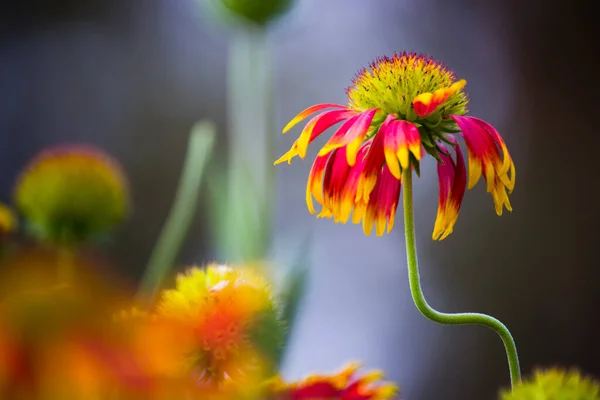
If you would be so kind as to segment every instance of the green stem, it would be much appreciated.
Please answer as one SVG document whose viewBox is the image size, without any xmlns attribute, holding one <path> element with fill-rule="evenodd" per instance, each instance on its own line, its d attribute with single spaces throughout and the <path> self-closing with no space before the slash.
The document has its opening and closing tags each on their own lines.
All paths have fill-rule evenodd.
<svg viewBox="0 0 600 400">
<path fill-rule="evenodd" d="M 275 170 L 272 166 L 272 162 L 275 158 L 274 142 L 276 137 L 273 124 L 273 96 L 270 49 L 267 29 L 249 26 L 232 36 L 228 64 L 228 112 L 230 136 L 229 149 L 229 171 L 227 224 L 221 245 L 225 249 L 226 258 L 241 261 L 265 258 L 272 237 L 273 204 L 275 181 Z"/>
<path fill-rule="evenodd" d="M 481 325 L 492 329 L 500 336 L 504 344 L 508 360 L 511 380 L 511 384 L 514 385 L 520 381 L 520 372 L 519 363 L 516 346 L 513 338 L 509 330 L 502 322 L 488 315 L 477 313 L 461 313 L 451 314 L 438 312 L 429 305 L 426 301 L 421 287 L 418 266 L 415 235 L 413 210 L 412 181 L 412 171 L 409 169 L 405 169 L 402 176 L 404 209 L 405 233 L 408 271 L 410 289 L 415 304 L 418 310 L 427 318 L 435 322 L 443 324 L 472 324 Z"/>
<path fill-rule="evenodd" d="M 155 247 L 153 251 L 141 282 L 137 298 L 141 300 L 151 301 L 174 262 L 188 230 L 197 207 L 200 186 L 204 168 L 214 145 L 215 137 L 215 126 L 209 122 L 200 122 L 193 127 L 190 137 L 186 158 L 174 203 Z"/>
</svg>

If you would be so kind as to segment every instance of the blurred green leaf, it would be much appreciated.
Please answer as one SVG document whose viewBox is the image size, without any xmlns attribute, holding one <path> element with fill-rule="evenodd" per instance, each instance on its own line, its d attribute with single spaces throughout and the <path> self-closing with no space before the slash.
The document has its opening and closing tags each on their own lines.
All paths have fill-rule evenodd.
<svg viewBox="0 0 600 400">
<path fill-rule="evenodd" d="M 287 327 L 285 333 L 283 350 L 288 347 L 290 335 L 293 331 L 304 297 L 307 285 L 309 274 L 309 262 L 308 258 L 311 246 L 312 236 L 309 234 L 299 247 L 297 255 L 295 260 L 292 264 L 282 284 L 282 288 L 279 292 L 279 298 L 281 306 L 281 316 Z M 284 351 L 278 354 L 276 361 L 277 366 L 280 366 L 284 356 Z"/>
<path fill-rule="evenodd" d="M 151 300 L 168 272 L 173 265 L 196 212 L 200 188 L 204 170 L 215 144 L 216 128 L 212 122 L 202 121 L 193 126 L 191 131 L 187 153 L 179 185 L 171 211 L 164 225 L 145 272 L 138 293 L 139 299 Z"/>
</svg>

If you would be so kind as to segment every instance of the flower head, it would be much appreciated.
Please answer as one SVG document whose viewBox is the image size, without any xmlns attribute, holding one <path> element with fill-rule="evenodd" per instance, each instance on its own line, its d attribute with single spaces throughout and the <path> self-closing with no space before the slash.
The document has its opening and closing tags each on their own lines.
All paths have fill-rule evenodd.
<svg viewBox="0 0 600 400">
<path fill-rule="evenodd" d="M 296 116 L 284 129 L 284 133 L 313 113 L 323 111 L 308 122 L 290 150 L 274 163 L 290 162 L 296 156 L 305 158 L 309 144 L 326 130 L 339 122 L 343 122 L 319 152 L 309 174 L 306 196 L 309 212 L 316 213 L 313 199 L 323 207 L 318 216 L 345 223 L 351 218 L 354 223 L 362 223 L 367 236 L 375 226 L 377 236 L 391 231 L 400 194 L 402 172 L 407 170 L 419 172 L 420 161 L 427 153 L 437 160 L 440 191 L 438 212 L 433 234 L 433 239 L 443 239 L 451 233 L 456 222 L 467 183 L 466 169 L 461 150 L 455 137 L 459 133 L 464 138 L 468 152 L 468 187 L 472 188 L 483 174 L 488 192 L 492 195 L 497 214 L 501 215 L 504 207 L 512 211 L 508 196 L 514 188 L 515 168 L 503 139 L 491 125 L 477 118 L 466 116 L 468 99 L 464 91 L 466 80 L 457 80 L 454 74 L 439 62 L 421 55 L 403 53 L 380 58 L 358 73 L 347 91 L 349 105 L 319 104 L 308 108 Z"/>
<path fill-rule="evenodd" d="M 249 382 L 262 376 L 269 367 L 269 353 L 264 345 L 266 341 L 272 346 L 280 346 L 283 330 L 268 282 L 259 272 L 246 267 L 233 268 L 217 265 L 209 265 L 206 269 L 192 268 L 177 277 L 175 289 L 164 292 L 158 306 L 158 320 L 170 320 L 179 324 L 179 334 L 189 337 L 191 345 L 182 361 L 197 377 L 200 382 L 222 385 L 230 381 L 241 382 Z M 269 334 L 269 339 L 265 341 L 264 334 Z"/>
<path fill-rule="evenodd" d="M 43 239 L 55 242 L 75 242 L 90 239 L 107 232 L 123 219 L 129 207 L 127 183 L 121 168 L 116 161 L 100 150 L 89 146 L 62 146 L 45 150 L 32 160 L 22 173 L 17 183 L 14 195 L 17 208 L 25 217 L 36 235 Z"/>
<path fill-rule="evenodd" d="M 567 371 L 559 369 L 550 369 L 548 370 L 538 370 L 530 380 L 519 383 L 510 390 L 503 391 L 501 394 L 501 400 L 535 400 L 539 399 L 550 400 L 560 400 L 564 399 L 575 400 L 596 400 L 600 399 L 600 382 L 583 376 L 576 370 Z"/>
<path fill-rule="evenodd" d="M 320 400 L 324 399 L 333 400 L 386 400 L 394 398 L 398 392 L 397 386 L 391 383 L 380 382 L 384 375 L 381 371 L 370 371 L 363 375 L 357 375 L 360 364 L 352 363 L 335 374 L 327 375 L 312 375 L 298 382 L 290 383 L 284 383 L 279 377 L 269 382 L 270 392 L 274 399 L 289 400 Z"/>
</svg>

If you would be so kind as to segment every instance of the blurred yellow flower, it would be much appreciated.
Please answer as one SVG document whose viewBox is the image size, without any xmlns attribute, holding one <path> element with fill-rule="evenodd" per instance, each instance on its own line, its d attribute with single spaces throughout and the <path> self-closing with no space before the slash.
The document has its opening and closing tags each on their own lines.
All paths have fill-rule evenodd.
<svg viewBox="0 0 600 400">
<path fill-rule="evenodd" d="M 360 365 L 356 363 L 351 363 L 340 371 L 329 375 L 311 375 L 298 382 L 286 383 L 279 376 L 268 383 L 270 395 L 275 399 L 298 400 L 372 400 L 386 400 L 393 399 L 398 393 L 397 385 L 386 382 L 380 382 L 384 376 L 383 372 L 378 370 L 370 371 L 362 375 L 357 374 Z"/>
<path fill-rule="evenodd" d="M 33 233 L 45 240 L 62 243 L 68 243 L 84 241 L 106 233 L 125 217 L 129 206 L 128 189 L 126 179 L 119 164 L 101 150 L 90 146 L 74 146 L 52 147 L 43 151 L 25 168 L 17 182 L 14 194 L 17 209 L 24 215 Z"/>
<path fill-rule="evenodd" d="M 192 344 L 182 361 L 186 368 L 194 374 L 200 385 L 208 386 L 241 385 L 254 385 L 260 382 L 271 366 L 269 356 L 262 345 L 266 341 L 260 337 L 267 325 L 270 344 L 277 345 L 278 333 L 284 331 L 278 315 L 269 283 L 257 269 L 246 267 L 233 268 L 212 264 L 204 270 L 194 267 L 177 276 L 175 289 L 164 291 L 159 303 L 157 313 L 160 320 L 172 321 L 178 325 L 178 336 L 192 339 Z"/>
<path fill-rule="evenodd" d="M 10 208 L 0 202 L 0 236 L 13 231 L 17 225 L 17 221 L 13 213 Z"/>
<path fill-rule="evenodd" d="M 501 400 L 600 400 L 600 382 L 591 378 L 583 376 L 579 371 L 573 370 L 549 369 L 536 371 L 531 379 L 519 383 L 510 390 L 506 390 L 501 393 Z"/>
</svg>

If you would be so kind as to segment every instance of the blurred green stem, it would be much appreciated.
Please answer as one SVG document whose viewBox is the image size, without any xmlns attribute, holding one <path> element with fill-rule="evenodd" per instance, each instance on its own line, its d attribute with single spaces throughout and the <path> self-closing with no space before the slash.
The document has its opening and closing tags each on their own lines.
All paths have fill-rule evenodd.
<svg viewBox="0 0 600 400">
<path fill-rule="evenodd" d="M 212 151 L 215 140 L 216 128 L 211 122 L 203 121 L 198 123 L 192 128 L 185 162 L 174 202 L 156 245 L 151 256 L 138 291 L 138 300 L 151 302 L 173 264 L 188 231 L 196 210 L 203 171 Z"/>
<path fill-rule="evenodd" d="M 228 252 L 241 253 L 236 256 L 242 259 L 265 257 L 272 237 L 273 206 L 275 182 L 275 169 L 271 167 L 275 156 L 274 141 L 273 94 L 270 51 L 267 30 L 263 28 L 249 26 L 233 34 L 231 39 L 228 66 L 228 111 L 230 138 L 228 198 L 229 210 L 239 210 L 244 216 L 233 212 L 228 215 L 234 219 L 229 225 L 234 232 L 228 232 L 225 240 L 234 242 L 228 244 Z M 241 241 L 252 241 L 251 246 L 244 246 Z M 251 191 L 241 189 L 249 185 L 253 186 Z M 233 254 L 227 254 L 228 259 Z"/>
<path fill-rule="evenodd" d="M 504 344 L 508 360 L 510 373 L 511 382 L 512 386 L 521 380 L 519 363 L 516 346 L 513 338 L 509 330 L 502 322 L 488 315 L 477 313 L 459 313 L 451 314 L 438 312 L 429 305 L 425 298 L 421 287 L 418 266 L 414 223 L 413 206 L 412 183 L 412 169 L 405 169 L 402 176 L 404 207 L 405 235 L 409 283 L 412 296 L 417 309 L 427 318 L 435 322 L 443 324 L 471 324 L 482 325 L 495 331 L 501 338 Z"/>
</svg>

